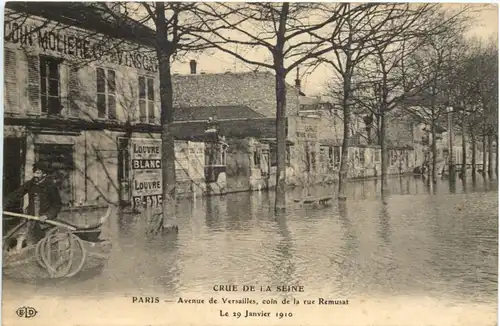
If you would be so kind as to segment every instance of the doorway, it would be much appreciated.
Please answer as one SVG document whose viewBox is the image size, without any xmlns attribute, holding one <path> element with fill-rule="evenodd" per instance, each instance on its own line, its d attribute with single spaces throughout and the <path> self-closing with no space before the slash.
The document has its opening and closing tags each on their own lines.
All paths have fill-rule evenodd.
<svg viewBox="0 0 500 326">
<path fill-rule="evenodd" d="M 3 186 L 3 197 L 4 201 L 13 192 L 20 188 L 23 182 L 24 177 L 25 155 L 25 139 L 21 138 L 4 138 Z M 18 213 L 22 213 L 23 205 L 23 198 L 20 198 L 12 202 L 7 206 L 5 206 L 5 210 Z"/>
<path fill-rule="evenodd" d="M 74 196 L 73 173 L 74 169 L 73 152 L 73 145 L 61 144 L 35 144 L 35 155 L 36 161 L 49 163 L 54 168 L 53 175 L 60 193 L 61 199 L 63 206 L 74 206 L 74 201 L 73 194 Z"/>
</svg>

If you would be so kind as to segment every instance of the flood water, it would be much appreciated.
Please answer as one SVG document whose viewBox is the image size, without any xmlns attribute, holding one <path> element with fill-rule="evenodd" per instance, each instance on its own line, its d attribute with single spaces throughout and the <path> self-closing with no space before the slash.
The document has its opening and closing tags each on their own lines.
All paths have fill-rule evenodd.
<svg viewBox="0 0 500 326">
<path fill-rule="evenodd" d="M 459 179 L 453 190 L 446 181 L 439 181 L 434 189 L 430 189 L 424 180 L 414 177 L 390 178 L 388 194 L 381 198 L 379 193 L 380 181 L 372 180 L 349 183 L 349 196 L 345 205 L 339 205 L 335 200 L 330 207 L 301 207 L 292 200 L 303 196 L 305 191 L 297 189 L 287 194 L 288 205 L 286 215 L 275 218 L 273 214 L 273 194 L 265 192 L 240 193 L 214 197 L 179 201 L 178 232 L 177 239 L 151 240 L 145 236 L 143 217 L 130 215 L 116 216 L 108 222 L 106 232 L 113 241 L 113 253 L 105 270 L 98 275 L 60 283 L 26 284 L 3 279 L 4 293 L 18 293 L 28 297 L 36 293 L 54 296 L 103 296 L 160 295 L 174 298 L 187 294 L 214 295 L 213 286 L 218 284 L 287 285 L 304 285 L 304 295 L 327 295 L 346 298 L 385 298 L 394 296 L 417 297 L 429 297 L 454 303 L 474 303 L 497 307 L 498 251 L 498 202 L 497 181 L 478 177 L 474 185 L 470 179 L 465 185 Z M 333 187 L 312 189 L 311 194 L 336 194 Z"/>
</svg>

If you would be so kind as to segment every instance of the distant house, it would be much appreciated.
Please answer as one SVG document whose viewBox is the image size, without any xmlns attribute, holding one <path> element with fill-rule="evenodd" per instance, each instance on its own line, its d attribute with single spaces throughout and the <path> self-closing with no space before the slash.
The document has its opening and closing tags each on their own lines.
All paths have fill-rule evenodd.
<svg viewBox="0 0 500 326">
<path fill-rule="evenodd" d="M 254 131 L 261 131 L 256 134 L 247 132 L 241 137 L 236 137 L 235 133 L 229 135 L 221 129 L 221 134 L 225 135 L 228 143 L 228 174 L 227 179 L 228 191 L 238 191 L 274 187 L 277 159 L 277 149 L 275 128 L 269 133 L 269 123 L 275 124 L 276 109 L 275 78 L 273 74 L 257 72 L 208 74 L 197 73 L 195 63 L 191 68 L 191 75 L 173 75 L 174 95 L 174 102 L 178 111 L 187 110 L 182 116 L 189 116 L 188 112 L 194 107 L 208 107 L 219 108 L 217 120 L 223 121 L 229 119 L 236 121 L 251 118 L 246 125 Z M 318 127 L 315 119 L 304 119 L 299 113 L 299 91 L 291 85 L 287 85 L 286 113 L 287 117 L 287 183 L 292 184 L 300 183 L 305 172 L 316 170 L 318 151 Z"/>
</svg>

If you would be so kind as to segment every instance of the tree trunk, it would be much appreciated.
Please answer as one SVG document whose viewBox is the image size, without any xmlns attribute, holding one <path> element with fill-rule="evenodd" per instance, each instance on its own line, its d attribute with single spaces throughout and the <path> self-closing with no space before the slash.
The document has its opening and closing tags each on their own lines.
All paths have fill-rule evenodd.
<svg viewBox="0 0 500 326">
<path fill-rule="evenodd" d="M 276 99 L 277 103 L 276 116 L 276 128 L 277 150 L 276 190 L 275 191 L 276 195 L 275 204 L 275 212 L 284 211 L 286 204 L 286 198 L 285 194 L 286 184 L 286 124 L 287 120 L 286 113 L 286 88 L 283 61 L 278 61 L 276 68 Z"/>
<path fill-rule="evenodd" d="M 381 192 L 383 193 L 386 191 L 387 187 L 387 180 L 388 160 L 388 156 L 387 145 L 385 139 L 386 135 L 385 116 L 385 112 L 382 111 L 380 115 L 380 135 L 381 157 Z"/>
<path fill-rule="evenodd" d="M 495 158 L 495 175 L 498 176 L 498 155 L 499 151 L 498 146 L 499 148 L 498 143 L 498 137 L 496 137 L 496 148 L 495 155 L 496 153 Z"/>
<path fill-rule="evenodd" d="M 461 171 L 462 177 L 465 181 L 466 174 L 467 164 L 467 156 L 466 137 L 466 121 L 465 117 L 462 117 L 461 129 L 462 137 L 462 166 Z"/>
<path fill-rule="evenodd" d="M 489 174 L 490 178 L 493 173 L 493 152 L 492 143 L 493 139 L 492 135 L 488 135 L 488 176 Z"/>
<path fill-rule="evenodd" d="M 273 59 L 276 76 L 276 129 L 277 151 L 277 161 L 275 197 L 275 213 L 285 210 L 286 204 L 286 196 L 285 192 L 286 184 L 286 125 L 287 121 L 286 108 L 286 82 L 285 84 L 286 72 L 284 66 L 284 51 L 286 27 L 287 20 L 289 9 L 289 3 L 285 2 L 281 7 L 275 52 Z"/>
<path fill-rule="evenodd" d="M 170 131 L 171 124 L 173 123 L 173 96 L 170 61 L 171 57 L 171 51 L 166 43 L 165 18 L 165 12 L 164 3 L 158 2 L 156 6 L 157 17 L 156 22 L 157 40 L 157 56 L 159 64 L 160 90 L 160 97 L 161 111 L 160 116 L 162 129 L 161 133 L 162 149 L 162 207 L 163 229 L 168 231 L 177 229 L 176 221 L 176 186 L 175 163 L 175 145 L 173 136 Z"/>
<path fill-rule="evenodd" d="M 471 137 L 472 155 L 472 162 L 471 160 L 472 168 L 472 175 L 474 176 L 476 172 L 476 156 L 477 146 L 475 136 L 473 133 L 469 136 Z"/>
<path fill-rule="evenodd" d="M 482 169 L 482 173 L 485 174 L 487 170 L 487 136 L 485 135 L 484 134 L 482 139 L 483 145 L 482 143 L 483 150 L 483 154 L 482 165 L 483 165 Z"/>
<path fill-rule="evenodd" d="M 437 180 L 437 175 L 436 171 L 437 165 L 437 155 L 436 140 L 435 119 L 435 114 L 434 112 L 435 108 L 432 108 L 431 130 L 431 136 L 432 140 L 431 149 L 432 160 L 431 165 L 431 175 L 432 183 L 436 184 Z"/>
<path fill-rule="evenodd" d="M 339 177 L 338 200 L 346 200 L 346 188 L 347 184 L 348 164 L 348 150 L 350 143 L 349 136 L 350 138 L 350 125 L 351 121 L 350 110 L 350 102 L 351 80 L 351 73 L 349 72 L 349 57 L 348 60 L 347 67 L 346 71 L 348 71 L 344 76 L 343 81 L 344 90 L 343 95 L 343 128 L 344 126 L 340 167 L 339 172 Z"/>
<path fill-rule="evenodd" d="M 379 114 L 376 114 L 376 126 L 377 126 L 376 130 L 376 134 L 377 140 L 375 141 L 378 141 L 381 146 L 381 128 L 382 128 L 380 119 L 380 111 Z"/>
</svg>

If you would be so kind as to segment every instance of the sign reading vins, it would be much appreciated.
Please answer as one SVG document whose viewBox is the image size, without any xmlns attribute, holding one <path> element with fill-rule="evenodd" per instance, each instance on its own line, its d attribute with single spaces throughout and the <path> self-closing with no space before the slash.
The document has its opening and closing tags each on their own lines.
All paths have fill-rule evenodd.
<svg viewBox="0 0 500 326">
<path fill-rule="evenodd" d="M 94 60 L 113 63 L 119 65 L 154 72 L 158 72 L 158 66 L 156 57 L 151 50 L 138 50 L 136 46 L 127 43 L 120 40 L 116 40 L 91 32 L 85 32 L 69 26 L 66 28 L 53 22 L 37 21 L 29 17 L 6 22 L 4 25 L 4 41 L 8 43 L 24 46 L 30 48 L 36 48 L 44 52 L 50 51 L 62 56 L 90 60 Z"/>
<path fill-rule="evenodd" d="M 133 138 L 130 143 L 131 175 L 132 204 L 136 209 L 147 208 L 161 207 L 162 199 L 162 178 L 161 169 L 162 165 L 161 158 L 161 140 L 153 139 L 143 139 Z"/>
</svg>

